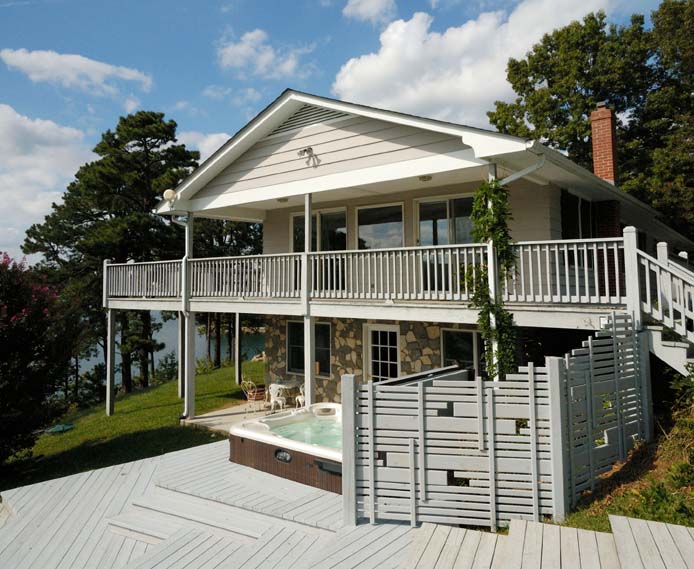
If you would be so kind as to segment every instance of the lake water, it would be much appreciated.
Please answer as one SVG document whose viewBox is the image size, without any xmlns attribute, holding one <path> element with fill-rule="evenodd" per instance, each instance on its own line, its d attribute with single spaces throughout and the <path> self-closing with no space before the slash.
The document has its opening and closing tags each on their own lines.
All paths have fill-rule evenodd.
<svg viewBox="0 0 694 569">
<path fill-rule="evenodd" d="M 172 352 L 176 355 L 178 340 L 178 321 L 174 319 L 162 323 L 162 327 L 155 337 L 156 341 L 164 343 L 165 347 L 154 355 L 156 365 L 158 365 L 161 359 Z M 250 359 L 264 350 L 264 334 L 241 334 L 241 350 L 244 360 Z M 94 357 L 80 363 L 81 372 L 90 371 L 96 364 L 104 362 L 102 351 L 99 347 L 98 354 Z M 196 355 L 198 359 L 205 358 L 207 353 L 206 344 L 206 335 L 198 334 L 196 340 Z M 222 335 L 222 360 L 229 359 L 227 334 Z M 152 319 L 161 322 L 160 312 L 152 311 Z M 120 365 L 120 353 L 116 347 L 116 364 Z M 117 370 L 116 377 L 116 384 L 120 384 L 120 374 Z M 133 373 L 138 374 L 137 365 L 133 365 Z M 214 358 L 214 337 L 212 349 Z"/>
</svg>

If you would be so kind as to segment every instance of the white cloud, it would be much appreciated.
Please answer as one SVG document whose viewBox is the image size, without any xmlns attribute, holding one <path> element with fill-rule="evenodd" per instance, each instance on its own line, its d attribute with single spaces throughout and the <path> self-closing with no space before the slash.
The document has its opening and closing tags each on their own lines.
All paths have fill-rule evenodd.
<svg viewBox="0 0 694 569">
<path fill-rule="evenodd" d="M 208 85 L 202 90 L 202 95 L 208 98 L 215 100 L 222 100 L 228 96 L 233 90 L 230 88 L 217 85 Z"/>
<path fill-rule="evenodd" d="M 125 111 L 129 114 L 132 113 L 140 107 L 141 102 L 138 98 L 131 94 L 131 95 L 127 96 L 123 103 Z"/>
<path fill-rule="evenodd" d="M 277 79 L 293 77 L 304 78 L 311 74 L 313 70 L 311 64 L 303 64 L 301 60 L 302 56 L 312 52 L 315 46 L 311 45 L 303 47 L 287 47 L 280 50 L 269 43 L 269 36 L 264 30 L 256 29 L 242 35 L 239 41 L 223 41 L 217 49 L 218 64 L 224 69 L 234 69 L 242 78 L 248 73 L 266 79 Z"/>
<path fill-rule="evenodd" d="M 31 118 L 17 113 L 10 105 L 0 104 L 0 202 L 6 205 L 0 209 L 0 250 L 8 251 L 12 256 L 21 258 L 20 246 L 23 241 L 26 229 L 33 223 L 40 222 L 50 210 L 51 203 L 59 201 L 67 185 L 80 165 L 94 158 L 84 141 L 84 134 L 81 130 L 60 125 L 52 121 Z"/>
<path fill-rule="evenodd" d="M 250 87 L 239 89 L 233 89 L 230 87 L 225 87 L 218 85 L 209 85 L 202 90 L 202 95 L 208 98 L 219 101 L 227 99 L 236 106 L 241 106 L 259 101 L 262 95 L 257 89 Z"/>
<path fill-rule="evenodd" d="M 108 64 L 75 54 L 61 54 L 54 51 L 42 50 L 29 51 L 25 49 L 1 49 L 0 57 L 9 68 L 18 70 L 24 73 L 34 82 L 46 82 L 68 88 L 77 89 L 94 95 L 115 95 L 119 91 L 114 82 L 118 80 L 139 83 L 142 90 L 149 91 L 153 82 L 151 76 L 136 69 Z"/>
<path fill-rule="evenodd" d="M 395 15 L 397 10 L 395 0 L 348 0 L 343 10 L 343 15 L 350 18 L 375 24 L 384 24 L 389 22 Z"/>
<path fill-rule="evenodd" d="M 200 163 L 212 154 L 230 138 L 230 135 L 224 132 L 207 134 L 196 131 L 184 131 L 179 133 L 177 137 L 179 143 L 184 144 L 189 148 L 199 150 L 201 156 Z"/>
<path fill-rule="evenodd" d="M 521 58 L 547 32 L 581 18 L 590 11 L 612 8 L 612 0 L 523 0 L 509 14 L 503 11 L 485 12 L 457 27 L 451 27 L 440 33 L 431 30 L 433 18 L 425 13 L 415 13 L 411 19 L 393 21 L 380 35 L 379 51 L 350 59 L 340 68 L 332 87 L 333 93 L 341 99 L 473 125 L 489 127 L 486 112 L 493 109 L 494 100 L 511 100 L 514 94 L 506 79 L 506 65 L 509 57 Z"/>
<path fill-rule="evenodd" d="M 261 97 L 261 93 L 254 88 L 250 87 L 251 88 L 242 89 L 232 97 L 232 103 L 237 106 L 242 106 L 248 104 L 255 103 L 259 101 Z"/>
</svg>

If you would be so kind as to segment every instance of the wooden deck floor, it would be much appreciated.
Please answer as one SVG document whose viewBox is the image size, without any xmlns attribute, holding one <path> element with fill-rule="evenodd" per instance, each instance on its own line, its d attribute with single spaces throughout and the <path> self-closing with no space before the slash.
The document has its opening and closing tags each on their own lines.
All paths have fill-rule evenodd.
<svg viewBox="0 0 694 569">
<path fill-rule="evenodd" d="M 513 521 L 508 536 L 427 523 L 417 529 L 401 523 L 342 527 L 341 497 L 228 462 L 228 443 L 224 441 L 149 459 L 88 472 L 4 492 L 0 518 L 0 569 L 259 569 L 354 569 L 358 568 L 453 569 L 497 569 L 534 567 L 545 569 L 620 569 L 660 568 L 694 569 L 694 529 L 617 517 L 611 518 L 614 535 L 522 521 Z"/>
</svg>

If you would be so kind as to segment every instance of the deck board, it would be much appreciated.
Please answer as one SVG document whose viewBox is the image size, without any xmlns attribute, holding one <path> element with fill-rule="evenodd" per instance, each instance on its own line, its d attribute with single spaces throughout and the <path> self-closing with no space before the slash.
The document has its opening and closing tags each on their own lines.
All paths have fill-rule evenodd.
<svg viewBox="0 0 694 569">
<path fill-rule="evenodd" d="M 5 569 L 265 569 L 485 569 L 492 567 L 507 569 L 625 569 L 694 569 L 694 528 L 611 516 L 613 535 L 513 519 L 508 536 L 429 523 L 413 529 L 409 524 L 387 523 L 343 528 L 341 497 L 228 462 L 228 444 L 224 441 L 135 462 L 119 465 L 3 492 L 10 507 L 0 511 L 0 568 Z"/>
</svg>

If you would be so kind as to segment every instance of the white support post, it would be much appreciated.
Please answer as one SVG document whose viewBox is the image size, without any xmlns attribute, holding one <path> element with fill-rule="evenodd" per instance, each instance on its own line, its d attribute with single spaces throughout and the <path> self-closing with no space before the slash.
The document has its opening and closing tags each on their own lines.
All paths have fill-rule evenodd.
<svg viewBox="0 0 694 569">
<path fill-rule="evenodd" d="M 552 495 L 554 522 L 561 522 L 565 519 L 568 509 L 569 495 L 570 491 L 568 481 L 570 469 L 567 458 L 567 431 L 566 416 L 568 412 L 565 381 L 565 370 L 563 358 L 558 357 L 547 357 L 545 364 L 548 371 L 550 407 L 550 423 L 552 427 L 551 440 Z"/>
<path fill-rule="evenodd" d="M 639 270 L 638 266 L 639 260 L 637 255 L 638 245 L 638 233 L 636 228 L 632 226 L 624 227 L 623 235 L 624 241 L 625 287 L 626 285 L 626 292 L 627 310 L 634 315 L 634 326 L 637 331 L 641 329 L 641 298 L 640 291 Z"/>
<path fill-rule="evenodd" d="M 192 419 L 195 415 L 195 383 L 196 361 L 195 345 L 196 339 L 195 313 L 191 312 L 189 304 L 190 290 L 190 278 L 188 260 L 193 258 L 194 215 L 189 212 L 185 230 L 185 253 L 182 263 L 182 287 L 181 297 L 184 320 L 184 394 L 184 405 L 183 418 Z"/>
<path fill-rule="evenodd" d="M 106 379 L 106 415 L 109 416 L 113 415 L 114 411 L 115 385 L 115 357 L 116 345 L 115 341 L 116 331 L 116 326 L 115 311 L 111 309 L 107 309 L 107 330 L 106 357 L 107 362 Z"/>
<path fill-rule="evenodd" d="M 309 255 L 311 251 L 313 221 L 312 216 L 312 195 L 307 193 L 304 197 L 304 251 L 302 255 L 302 290 L 301 294 L 304 319 L 304 389 L 305 405 L 308 406 L 314 403 L 315 363 L 315 320 L 310 314 L 310 291 L 312 283 L 311 269 Z"/>
<path fill-rule="evenodd" d="M 495 303 L 498 299 L 498 284 L 497 269 L 496 254 L 493 241 L 489 240 L 487 244 L 487 266 L 489 294 Z M 496 369 L 498 362 L 498 342 L 493 339 L 492 344 L 493 361 Z M 496 320 L 494 314 L 490 314 L 490 326 L 493 331 L 496 327 Z M 499 371 L 497 367 L 495 375 L 489 379 L 499 381 Z"/>
<path fill-rule="evenodd" d="M 668 295 L 672 292 L 671 281 L 671 277 L 669 273 L 661 272 L 660 277 L 660 289 L 661 293 L 658 301 L 663 312 L 667 311 L 669 312 L 671 300 Z M 657 242 L 657 260 L 668 268 L 669 258 L 668 242 Z"/>
<path fill-rule="evenodd" d="M 650 354 L 649 337 L 648 332 L 635 332 L 637 339 L 639 354 L 639 369 L 641 376 L 641 401 L 644 437 L 647 442 L 652 440 L 654 432 L 653 413 L 651 391 Z"/>
<path fill-rule="evenodd" d="M 490 296 L 495 303 L 498 299 L 498 284 L 497 263 L 496 254 L 493 241 L 489 240 L 487 244 L 487 267 L 489 292 Z M 495 182 L 497 175 L 497 165 L 491 162 L 488 166 L 488 182 Z M 498 341 L 492 340 L 492 356 L 495 367 L 498 363 Z M 496 327 L 496 320 L 494 314 L 490 314 L 490 326 L 493 331 Z M 490 379 L 497 381 L 499 380 L 498 368 L 496 372 Z M 488 201 L 488 208 L 492 209 L 492 202 Z"/>
<path fill-rule="evenodd" d="M 341 376 L 342 431 L 342 488 L 343 510 L 343 521 L 346 526 L 356 526 L 357 518 L 356 479 L 356 424 L 355 415 L 356 403 L 355 399 L 356 393 L 356 384 L 355 375 L 349 374 Z"/>
<path fill-rule="evenodd" d="M 185 228 L 185 255 L 189 258 L 193 258 L 193 244 L 194 222 L 194 217 L 193 213 L 188 213 L 187 220 Z"/>
<path fill-rule="evenodd" d="M 188 419 L 194 418 L 195 414 L 195 378 L 196 368 L 195 345 L 196 337 L 195 312 L 188 312 L 185 316 L 185 378 L 184 409 L 183 418 Z"/>
<path fill-rule="evenodd" d="M 178 382 L 178 397 L 183 399 L 184 395 L 185 371 L 186 360 L 185 339 L 186 330 L 185 325 L 185 316 L 183 312 L 179 310 L 177 319 L 178 321 L 178 344 L 177 348 L 178 362 L 178 372 L 177 376 Z"/>
<path fill-rule="evenodd" d="M 233 341 L 234 355 L 234 362 L 235 380 L 238 386 L 240 385 L 242 380 L 242 364 L 241 341 L 241 323 L 240 312 L 235 313 L 234 337 Z"/>
<path fill-rule="evenodd" d="M 103 264 L 102 287 L 103 287 L 102 294 L 102 305 L 104 308 L 108 308 L 108 297 L 109 299 L 108 292 L 108 260 L 104 259 Z"/>
</svg>

